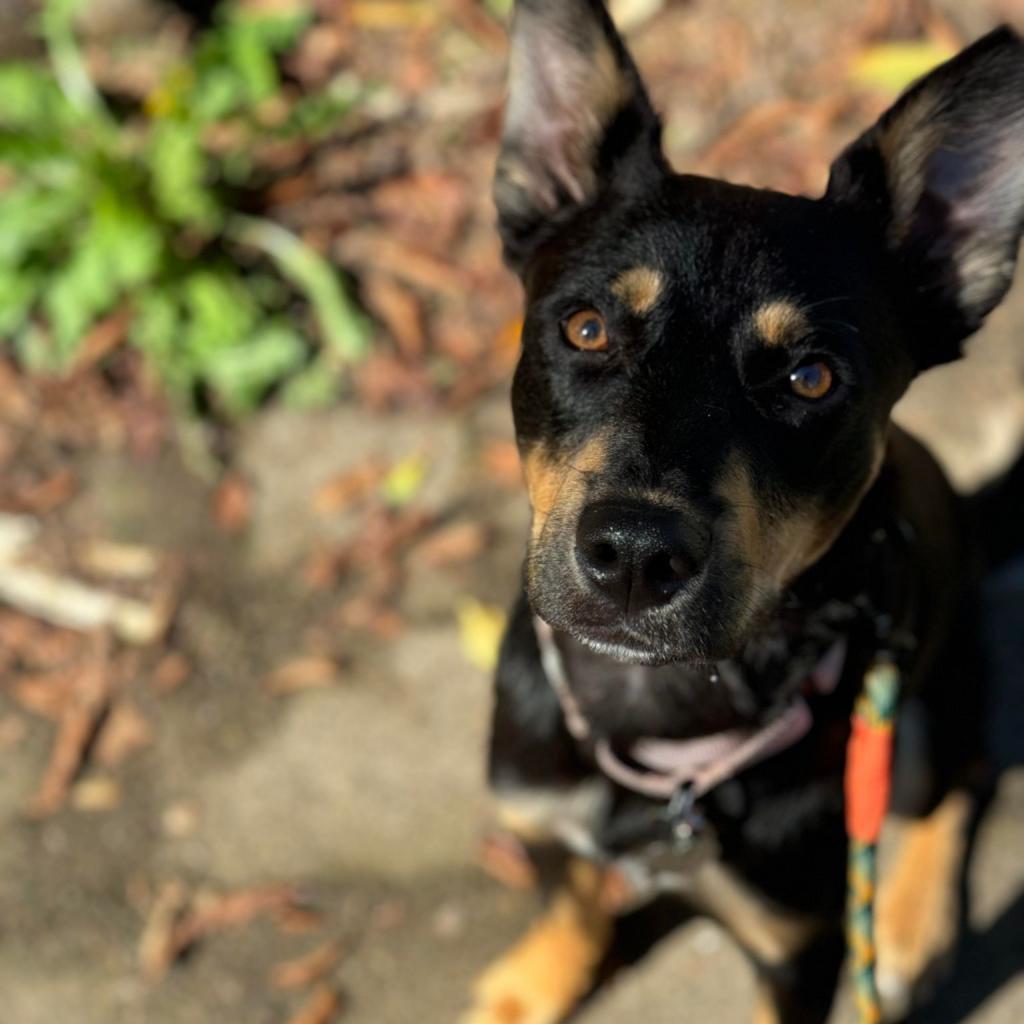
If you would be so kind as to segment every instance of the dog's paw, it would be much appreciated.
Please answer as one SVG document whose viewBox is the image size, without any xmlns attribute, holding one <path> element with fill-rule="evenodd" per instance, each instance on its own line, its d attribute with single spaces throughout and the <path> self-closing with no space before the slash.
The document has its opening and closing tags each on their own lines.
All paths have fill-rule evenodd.
<svg viewBox="0 0 1024 1024">
<path fill-rule="evenodd" d="M 612 916 L 601 904 L 603 873 L 594 865 L 578 862 L 570 869 L 568 883 L 555 898 L 545 914 L 513 949 L 487 968 L 474 987 L 474 1005 L 459 1024 L 557 1024 L 568 1016 L 593 986 L 597 970 L 611 940 Z"/>
<path fill-rule="evenodd" d="M 587 989 L 571 965 L 564 975 L 560 975 L 557 963 L 544 963 L 539 955 L 531 955 L 525 944 L 487 969 L 475 986 L 473 1007 L 461 1018 L 459 1024 L 557 1024 L 569 1015 Z"/>
</svg>

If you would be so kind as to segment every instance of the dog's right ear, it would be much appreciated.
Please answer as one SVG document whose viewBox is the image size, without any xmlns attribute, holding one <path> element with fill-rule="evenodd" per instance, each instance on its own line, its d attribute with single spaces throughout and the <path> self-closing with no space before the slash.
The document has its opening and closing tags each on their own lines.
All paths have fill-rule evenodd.
<svg viewBox="0 0 1024 1024">
<path fill-rule="evenodd" d="M 624 189 L 641 188 L 666 167 L 660 146 L 660 126 L 635 67 L 601 0 L 517 0 L 512 20 L 508 98 L 494 190 L 506 260 L 519 271 L 530 254 L 566 220 L 593 201 L 615 181 Z"/>
<path fill-rule="evenodd" d="M 957 357 L 962 340 L 974 332 L 1005 294 L 1011 283 L 1024 223 L 1024 41 L 1007 27 L 990 33 L 910 88 L 878 122 L 839 157 L 832 167 L 827 198 L 853 209 L 865 226 L 877 230 L 891 260 L 891 272 L 910 309 L 915 331 L 913 354 L 920 369 Z"/>
</svg>

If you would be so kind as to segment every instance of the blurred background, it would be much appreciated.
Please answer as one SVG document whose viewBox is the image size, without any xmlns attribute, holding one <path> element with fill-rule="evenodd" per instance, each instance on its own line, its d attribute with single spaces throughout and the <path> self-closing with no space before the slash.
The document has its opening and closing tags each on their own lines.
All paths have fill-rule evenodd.
<svg viewBox="0 0 1024 1024">
<path fill-rule="evenodd" d="M 0 15 L 0 1018 L 5 1024 L 223 1021 L 372 1024 L 454 1022 L 475 974 L 525 927 L 539 901 L 529 871 L 488 840 L 483 764 L 492 665 L 506 605 L 515 594 L 527 514 L 506 400 L 518 342 L 519 289 L 500 261 L 488 191 L 500 124 L 508 0 L 2 0 Z M 677 167 L 790 191 L 818 193 L 831 158 L 915 77 L 1000 21 L 1024 15 L 1019 0 L 618 0 L 613 5 L 664 116 L 666 147 Z M 901 404 L 900 419 L 928 440 L 961 488 L 975 488 L 1014 457 L 1024 435 L 1024 288 L 1018 287 L 959 366 L 930 372 Z M 1024 1021 L 1024 777 L 1008 771 L 978 839 L 969 937 L 958 970 L 920 1021 Z M 599 996 L 579 1018 L 585 1023 L 748 1020 L 754 983 L 739 956 L 712 924 L 694 924 Z M 998 583 L 1020 599 L 1024 581 Z"/>
</svg>

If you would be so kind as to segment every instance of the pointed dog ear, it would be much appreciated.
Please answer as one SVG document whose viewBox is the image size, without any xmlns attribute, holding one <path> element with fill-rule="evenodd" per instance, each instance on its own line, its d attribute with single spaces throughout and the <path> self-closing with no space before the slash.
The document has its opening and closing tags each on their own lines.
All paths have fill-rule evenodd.
<svg viewBox="0 0 1024 1024">
<path fill-rule="evenodd" d="M 520 269 L 531 252 L 571 215 L 590 203 L 615 179 L 630 189 L 644 183 L 665 166 L 660 147 L 660 126 L 638 74 L 601 0 L 517 0 L 512 21 L 508 96 L 501 149 L 493 188 L 506 259 L 514 269 Z"/>
<path fill-rule="evenodd" d="M 1011 282 L 1024 221 L 1024 40 L 1005 27 L 992 32 L 912 86 L 874 126 L 843 153 L 833 165 L 826 198 L 853 206 L 882 232 L 885 246 L 895 259 L 894 269 L 900 288 L 910 299 L 920 369 L 958 356 L 962 340 L 975 331 L 1004 296 Z"/>
</svg>

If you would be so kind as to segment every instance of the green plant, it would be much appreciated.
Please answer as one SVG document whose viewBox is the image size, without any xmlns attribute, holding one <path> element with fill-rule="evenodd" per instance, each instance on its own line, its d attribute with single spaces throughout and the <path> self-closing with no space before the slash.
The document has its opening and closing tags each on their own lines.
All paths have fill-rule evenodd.
<svg viewBox="0 0 1024 1024">
<path fill-rule="evenodd" d="M 174 69 L 141 108 L 116 117 L 88 77 L 71 26 L 78 0 L 46 0 L 41 18 L 49 63 L 11 62 L 0 64 L 0 333 L 28 367 L 56 373 L 70 365 L 90 327 L 117 309 L 129 310 L 128 338 L 158 369 L 171 393 L 189 402 L 200 393 L 230 416 L 250 409 L 280 383 L 294 399 L 331 395 L 345 366 L 364 352 L 368 330 L 333 267 L 284 227 L 239 211 L 239 200 L 253 179 L 252 148 L 257 140 L 326 128 L 348 109 L 352 96 L 318 96 L 283 104 L 277 59 L 305 27 L 306 16 L 258 15 L 224 4 L 216 23 L 196 40 L 189 62 Z M 297 297 L 311 311 L 316 330 L 302 332 L 294 326 Z M 266 109 L 276 101 L 286 114 L 268 118 Z"/>
</svg>

